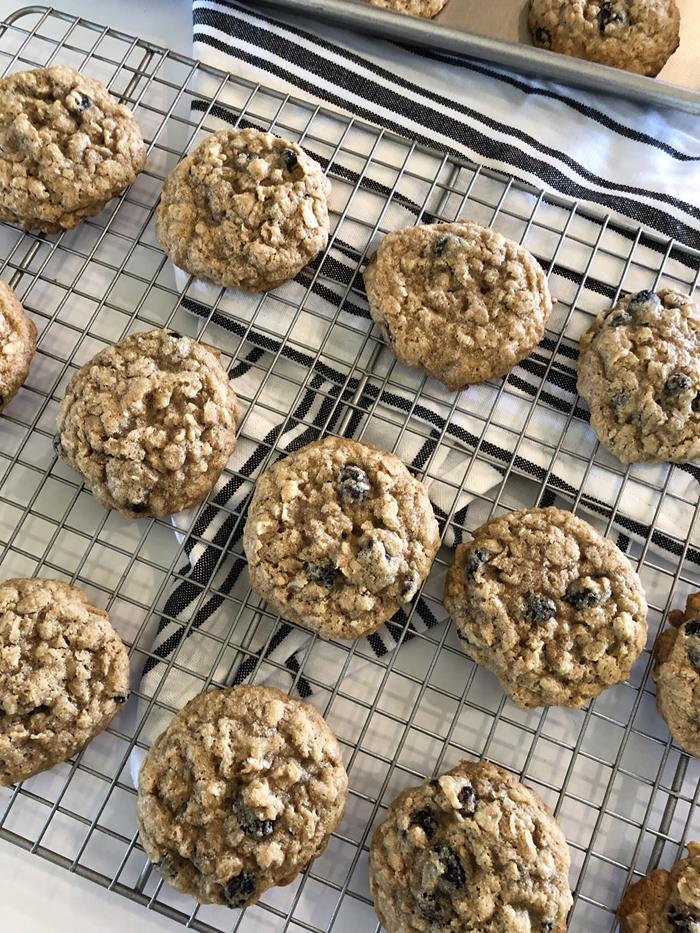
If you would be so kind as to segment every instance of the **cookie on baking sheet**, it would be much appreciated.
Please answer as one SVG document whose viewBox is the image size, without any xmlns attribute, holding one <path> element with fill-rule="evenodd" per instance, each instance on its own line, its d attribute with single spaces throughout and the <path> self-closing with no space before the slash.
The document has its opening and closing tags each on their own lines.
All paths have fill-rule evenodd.
<svg viewBox="0 0 700 933">
<path fill-rule="evenodd" d="M 13 290 L 5 283 L 0 281 L 0 412 L 10 402 L 26 379 L 36 348 L 37 331 L 34 323 L 27 315 Z"/>
<path fill-rule="evenodd" d="M 391 804 L 387 817 L 374 832 L 370 853 L 370 885 L 378 917 L 388 933 L 412 933 L 416 931 L 479 931 L 483 933 L 512 933 L 518 931 L 565 933 L 567 915 L 573 903 L 568 880 L 570 858 L 566 840 L 552 813 L 536 793 L 519 782 L 512 774 L 489 762 L 472 763 L 465 761 L 436 779 L 403 791 Z"/>
<path fill-rule="evenodd" d="M 171 515 L 201 502 L 211 491 L 235 446 L 239 412 L 236 399 L 216 349 L 168 330 L 158 330 L 132 335 L 97 354 L 71 378 L 58 414 L 57 450 L 65 461 L 83 474 L 86 483 L 101 504 L 130 517 Z"/>
<path fill-rule="evenodd" d="M 67 66 L 59 65 L 12 74 L 0 80 L 0 220 L 49 233 L 71 228 L 90 216 L 97 214 L 121 190 L 132 183 L 146 163 L 146 150 L 141 133 L 131 111 L 116 100 L 101 83 Z"/>
<path fill-rule="evenodd" d="M 427 576 L 439 545 L 439 529 L 425 488 L 396 456 L 351 439 L 329 437 L 308 445 L 274 464 L 259 478 L 249 511 L 243 539 L 252 586 L 281 616 L 320 633 L 323 637 L 350 639 L 370 634 L 415 596 Z"/>
<path fill-rule="evenodd" d="M 661 634 L 655 647 L 655 666 L 652 672 L 656 685 L 656 699 L 658 711 L 667 723 L 676 743 L 691 755 L 700 758 L 700 593 L 694 593 L 688 596 L 685 611 L 674 610 L 667 615 L 672 626 Z"/>
<path fill-rule="evenodd" d="M 322 853 L 343 814 L 348 783 L 338 742 L 316 709 L 275 689 L 256 686 L 240 686 L 203 693 L 188 702 L 153 745 L 139 775 L 137 813 L 140 836 L 146 853 L 170 885 L 204 903 L 216 903 L 239 909 L 255 902 L 270 886 L 290 884 L 311 860 Z"/>
<path fill-rule="evenodd" d="M 129 696 L 129 665 L 127 652 L 104 611 L 92 606 L 80 590 L 61 581 L 38 579 L 12 579 L 0 583 L 0 785 L 9 786 L 47 769 L 73 755 L 109 724 Z"/>
<path fill-rule="evenodd" d="M 680 38 L 680 15 L 676 0 L 530 0 L 529 25 L 535 45 L 553 51 L 649 76 L 656 76 L 679 46 Z"/>
<path fill-rule="evenodd" d="M 524 708 L 552 705 L 579 707 L 608 687 L 624 681 L 645 645 L 647 635 L 646 604 L 638 575 L 618 548 L 579 517 L 558 508 L 522 510 L 493 518 L 474 532 L 472 543 L 459 545 L 447 577 L 444 602 L 456 625 L 466 653 L 497 676 L 503 689 L 514 702 Z"/>
<path fill-rule="evenodd" d="M 641 462 L 685 462 L 700 457 L 700 308 L 686 295 L 672 289 L 665 289 L 657 293 L 647 290 L 624 297 L 611 309 L 599 314 L 580 342 L 577 389 L 591 409 L 591 423 L 601 442 L 624 463 Z"/>
<path fill-rule="evenodd" d="M 441 11 L 449 0 L 369 0 L 370 4 L 376 6 L 420 17 L 431 18 L 435 16 Z"/>
<path fill-rule="evenodd" d="M 621 933 L 696 933 L 700 928 L 700 842 L 688 842 L 688 857 L 677 861 L 670 872 L 663 869 L 655 870 L 628 888 L 618 908 L 617 914 L 621 925 Z"/>
<path fill-rule="evenodd" d="M 327 200 L 331 187 L 319 164 L 294 143 L 255 129 L 228 129 L 211 134 L 171 172 L 164 184 L 157 214 L 157 234 L 163 248 L 176 266 L 193 275 L 223 285 L 253 291 L 266 291 L 293 278 L 327 246 L 329 228 Z"/>
<path fill-rule="evenodd" d="M 544 272 L 531 254 L 499 233 L 466 221 L 446 224 L 425 225 L 399 230 L 385 237 L 365 268 L 364 277 L 370 313 L 397 359 L 423 370 L 454 391 L 505 373 L 530 353 L 543 336 L 552 301 Z"/>
</svg>

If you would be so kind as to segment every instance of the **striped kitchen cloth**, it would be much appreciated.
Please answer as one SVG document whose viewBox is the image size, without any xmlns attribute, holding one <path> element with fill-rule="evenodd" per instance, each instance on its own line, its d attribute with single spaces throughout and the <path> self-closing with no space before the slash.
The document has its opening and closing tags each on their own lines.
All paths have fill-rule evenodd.
<svg viewBox="0 0 700 933">
<path fill-rule="evenodd" d="M 459 60 L 438 52 L 428 53 L 318 25 L 260 14 L 256 2 L 244 3 L 227 0 L 193 0 L 194 57 L 233 74 L 340 111 L 414 139 L 422 141 L 574 199 L 599 205 L 606 211 L 631 220 L 700 249 L 700 130 L 697 116 L 675 110 L 659 111 L 611 96 L 595 95 L 521 77 L 481 62 Z M 208 92 L 215 91 L 219 81 L 205 79 Z"/>
<path fill-rule="evenodd" d="M 627 472 L 597 444 L 575 391 L 576 343 L 594 313 L 615 299 L 621 258 L 603 252 L 582 288 L 585 264 L 578 256 L 558 256 L 545 227 L 529 229 L 526 245 L 549 270 L 553 292 L 573 309 L 564 319 L 553 315 L 553 332 L 507 377 L 507 392 L 497 383 L 472 387 L 458 398 L 403 367 L 391 371 L 392 355 L 367 338 L 372 328 L 358 270 L 369 249 L 366 226 L 352 223 L 346 208 L 351 191 L 353 217 L 382 217 L 385 229 L 455 217 L 434 191 L 425 198 L 414 171 L 396 171 L 406 147 L 383 140 L 382 157 L 362 166 L 343 151 L 319 146 L 319 129 L 304 146 L 333 176 L 332 210 L 339 220 L 327 255 L 266 299 L 265 314 L 258 311 L 258 298 L 179 278 L 185 310 L 217 324 L 222 348 L 230 339 L 236 360 L 229 374 L 240 399 L 255 399 L 229 467 L 192 529 L 188 513 L 175 519 L 184 544 L 184 560 L 155 627 L 151 652 L 141 679 L 140 694 L 178 709 L 201 685 L 180 671 L 193 671 L 222 683 L 239 683 L 255 673 L 285 686 L 280 671 L 286 671 L 303 697 L 332 678 L 334 647 L 262 612 L 250 598 L 241 542 L 247 504 L 261 467 L 328 432 L 360 437 L 393 450 L 419 475 L 429 466 L 429 492 L 449 546 L 488 517 L 494 492 L 507 479 L 503 505 L 572 504 L 612 537 L 635 559 L 648 542 L 660 567 L 674 568 L 683 552 L 687 574 L 700 580 L 700 530 L 692 525 L 700 475 L 696 467 L 636 466 Z M 612 98 L 604 101 L 542 82 L 527 81 L 488 65 L 404 49 L 395 45 L 263 15 L 251 5 L 221 0 L 194 0 L 194 57 L 225 71 L 388 130 L 433 146 L 437 154 L 453 154 L 600 208 L 612 216 L 611 234 L 625 240 L 625 231 L 615 233 L 614 218 L 637 222 L 690 246 L 700 246 L 700 137 L 697 119 L 679 112 L 658 113 Z M 442 622 L 442 567 L 438 565 L 417 600 L 363 644 L 359 653 L 385 659 L 399 642 Z M 258 100 L 242 102 L 213 75 L 199 75 L 193 112 L 205 113 L 205 130 L 237 124 L 263 126 L 278 119 L 273 112 L 256 117 Z M 660 265 L 658 246 L 640 241 L 636 247 L 641 263 L 625 272 L 624 289 L 635 290 L 655 285 L 651 271 Z M 670 256 L 665 269 L 692 286 L 698 271 L 692 257 Z M 153 710 L 145 734 L 151 739 L 169 718 Z M 231 652 L 219 650 L 221 642 L 194 636 L 205 631 L 226 642 L 236 621 Z M 297 317 L 288 310 L 302 299 L 314 314 Z M 429 154 L 422 153 L 421 170 L 430 176 Z M 280 120 L 284 126 L 294 119 L 291 105 Z M 459 216 L 470 216 L 470 203 L 458 207 Z M 304 386 L 295 399 L 289 386 Z M 300 113 L 300 133 L 309 115 Z M 332 137 L 332 115 L 324 124 Z"/>
</svg>

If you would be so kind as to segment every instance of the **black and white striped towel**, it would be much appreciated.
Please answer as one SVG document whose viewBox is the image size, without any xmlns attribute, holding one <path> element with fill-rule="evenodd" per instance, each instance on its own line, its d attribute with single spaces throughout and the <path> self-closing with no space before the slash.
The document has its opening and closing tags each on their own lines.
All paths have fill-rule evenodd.
<svg viewBox="0 0 700 933">
<path fill-rule="evenodd" d="M 382 227 L 394 228 L 458 214 L 480 220 L 477 204 L 449 206 L 421 188 L 416 176 L 435 171 L 425 153 L 404 173 L 406 148 L 382 140 L 382 155 L 369 168 L 334 151 L 332 116 L 318 114 L 313 138 L 328 130 L 328 150 L 303 142 L 308 151 L 334 172 L 333 211 L 340 219 L 319 280 L 311 269 L 277 291 L 250 325 L 258 299 L 190 282 L 182 304 L 189 312 L 219 323 L 220 345 L 230 338 L 238 356 L 230 375 L 240 399 L 256 399 L 226 474 L 188 536 L 189 515 L 177 519 L 187 558 L 163 608 L 139 691 L 177 709 L 202 686 L 186 670 L 229 684 L 252 676 L 277 680 L 286 669 L 302 696 L 332 681 L 341 663 L 337 649 L 285 623 L 244 607 L 236 617 L 231 605 L 244 605 L 249 588 L 240 546 L 246 508 L 256 475 L 271 461 L 325 433 L 345 433 L 393 450 L 419 473 L 430 463 L 430 495 L 441 521 L 452 515 L 444 537 L 448 546 L 488 516 L 489 502 L 478 498 L 508 480 L 504 505 L 569 504 L 580 494 L 580 508 L 604 530 L 613 516 L 610 533 L 634 558 L 656 525 L 650 545 L 660 566 L 674 567 L 688 536 L 687 575 L 700 577 L 700 530 L 691 526 L 700 475 L 696 467 L 635 466 L 626 478 L 615 460 L 599 448 L 575 396 L 576 341 L 594 313 L 612 300 L 624 263 L 612 250 L 601 255 L 581 290 L 588 252 L 561 258 L 543 231 L 530 230 L 526 244 L 551 270 L 553 291 L 574 310 L 558 319 L 565 339 L 548 339 L 509 376 L 507 393 L 490 384 L 469 388 L 455 408 L 452 394 L 402 367 L 386 380 L 392 361 L 386 350 L 370 362 L 373 376 L 363 382 L 354 357 L 367 369 L 375 342 L 366 340 L 371 327 L 357 272 L 368 247 L 365 227 L 351 223 L 350 216 L 376 218 L 383 209 Z M 599 100 L 542 82 L 529 82 L 480 62 L 463 63 L 381 42 L 262 15 L 249 5 L 221 0 L 194 0 L 194 57 L 251 81 L 368 122 L 603 209 L 613 217 L 631 220 L 700 248 L 700 131 L 696 118 L 677 112 L 657 113 L 617 99 Z M 364 654 L 384 658 L 402 638 L 442 622 L 440 569 L 436 570 L 415 603 L 369 639 Z M 199 77 L 197 111 L 207 110 L 206 129 L 252 120 L 266 102 L 252 94 L 245 106 L 214 77 Z M 627 269 L 623 287 L 633 290 L 656 284 L 649 269 L 659 267 L 658 248 L 636 244 L 640 264 Z M 698 269 L 685 257 L 669 257 L 666 269 L 691 284 Z M 204 631 L 227 639 L 233 621 L 246 655 L 195 635 Z M 169 717 L 152 709 L 144 737 L 154 737 Z M 296 119 L 290 104 L 281 116 L 273 110 L 259 117 L 288 126 Z M 316 316 L 289 313 L 309 289 L 306 303 Z M 262 371 L 275 372 L 259 392 Z M 298 114 L 301 138 L 309 113 Z M 215 109 L 203 101 L 219 92 Z M 619 247 L 626 237 L 609 229 Z M 302 373 L 306 388 L 294 395 Z M 362 665 L 345 673 L 362 677 Z M 483 411 L 493 412 L 485 428 Z"/>
</svg>

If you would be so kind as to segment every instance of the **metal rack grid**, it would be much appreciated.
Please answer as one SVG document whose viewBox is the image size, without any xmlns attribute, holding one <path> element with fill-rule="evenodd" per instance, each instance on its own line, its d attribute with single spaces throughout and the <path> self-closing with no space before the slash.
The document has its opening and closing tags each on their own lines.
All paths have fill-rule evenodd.
<svg viewBox="0 0 700 933">
<path fill-rule="evenodd" d="M 0 794 L 0 836 L 199 931 L 378 930 L 368 891 L 366 861 L 370 835 L 397 790 L 466 758 L 488 757 L 516 772 L 553 806 L 570 843 L 575 904 L 570 921 L 571 931 L 612 931 L 616 904 L 629 879 L 677 859 L 686 840 L 700 835 L 699 762 L 679 752 L 654 709 L 650 648 L 669 607 L 681 605 L 700 578 L 697 471 L 668 467 L 623 467 L 597 444 L 572 388 L 576 340 L 592 314 L 624 290 L 671 282 L 692 293 L 700 273 L 700 254 L 575 204 L 356 121 L 224 74 L 128 35 L 41 6 L 17 12 L 0 31 L 3 72 L 62 61 L 99 78 L 134 109 L 150 148 L 147 171 L 97 217 L 58 237 L 36 236 L 5 225 L 0 232 L 1 276 L 13 285 L 40 328 L 39 350 L 27 383 L 3 415 L 0 427 L 0 556 L 3 576 L 56 576 L 75 582 L 108 611 L 131 650 L 134 696 L 110 727 L 77 758 Z M 249 590 L 244 572 L 230 585 L 230 567 L 242 565 L 240 537 L 253 471 L 232 460 L 224 478 L 241 488 L 238 498 L 216 497 L 223 535 L 205 537 L 204 506 L 178 523 L 127 520 L 99 508 L 75 475 L 56 460 L 52 447 L 56 410 L 68 377 L 96 351 L 132 330 L 167 325 L 220 346 L 244 410 L 239 445 L 242 457 L 256 451 L 259 471 L 292 446 L 322 433 L 351 433 L 397 451 L 429 485 L 441 505 L 443 530 L 450 543 L 498 510 L 555 501 L 601 523 L 638 567 L 650 601 L 650 642 L 628 683 L 609 690 L 583 711 L 552 709 L 525 712 L 506 702 L 493 678 L 464 657 L 438 600 L 451 549 L 443 547 L 415 610 L 401 618 L 398 649 L 377 656 L 367 641 L 331 644 L 305 634 L 292 655 L 275 655 L 279 622 Z M 351 785 L 347 814 L 325 853 L 290 887 L 271 891 L 245 913 L 193 903 L 151 874 L 136 834 L 130 760 L 190 696 L 211 685 L 224 686 L 241 664 L 251 680 L 307 690 L 342 742 Z M 523 242 L 543 262 L 558 300 L 545 339 L 530 359 L 506 378 L 454 396 L 395 362 L 372 329 L 358 271 L 375 237 L 406 223 L 469 216 Z M 298 140 L 323 163 L 333 184 L 332 235 L 327 257 L 272 294 L 238 298 L 176 276 L 154 240 L 153 213 L 163 179 L 195 139 L 224 120 L 264 127 Z M 158 620 L 184 623 L 168 615 L 168 594 L 185 582 L 193 593 L 183 641 L 164 661 L 153 647 Z M 204 581 L 189 575 L 190 564 L 203 548 L 209 552 L 210 572 Z M 136 679 L 147 660 L 161 661 L 147 682 Z M 195 612 L 214 603 L 219 607 L 202 625 Z"/>
</svg>

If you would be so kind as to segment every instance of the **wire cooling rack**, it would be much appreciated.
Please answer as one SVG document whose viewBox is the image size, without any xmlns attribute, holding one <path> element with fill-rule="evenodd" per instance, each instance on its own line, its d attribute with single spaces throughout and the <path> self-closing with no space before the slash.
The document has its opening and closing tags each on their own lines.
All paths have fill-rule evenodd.
<svg viewBox="0 0 700 933">
<path fill-rule="evenodd" d="M 134 109 L 149 145 L 149 166 L 130 190 L 74 231 L 47 238 L 4 225 L 0 231 L 0 275 L 14 286 L 40 328 L 39 348 L 28 381 L 0 420 L 0 551 L 3 576 L 56 576 L 75 582 L 108 611 L 130 648 L 134 694 L 116 720 L 81 755 L 12 789 L 0 789 L 0 837 L 200 931 L 377 930 L 366 878 L 370 834 L 398 790 L 467 758 L 490 757 L 536 788 L 555 811 L 570 844 L 575 902 L 569 928 L 580 933 L 615 929 L 614 910 L 628 881 L 659 865 L 671 865 L 688 839 L 699 836 L 698 763 L 676 749 L 654 707 L 650 649 L 668 611 L 699 585 L 698 473 L 691 467 L 624 467 L 598 446 L 575 394 L 575 342 L 593 314 L 624 290 L 667 283 L 692 293 L 700 267 L 698 254 L 570 202 L 351 120 L 232 77 L 136 38 L 42 6 L 16 12 L 0 31 L 3 71 L 61 62 L 74 65 L 99 78 Z M 279 622 L 251 592 L 244 572 L 224 586 L 225 567 L 242 566 L 240 539 L 246 497 L 219 501 L 220 532 L 214 541 L 202 538 L 204 508 L 177 521 L 130 521 L 101 509 L 51 449 L 57 407 L 70 374 L 102 347 L 134 330 L 166 325 L 221 346 L 244 410 L 239 449 L 255 452 L 260 469 L 280 455 L 287 433 L 301 443 L 320 432 L 353 433 L 395 450 L 432 486 L 448 545 L 500 509 L 556 502 L 594 521 L 623 548 L 640 571 L 650 602 L 650 641 L 629 682 L 606 692 L 584 711 L 553 709 L 523 712 L 506 701 L 492 676 L 466 659 L 438 601 L 451 548 L 444 546 L 415 611 L 399 619 L 396 652 L 368 643 L 326 643 L 290 627 L 294 652 L 278 657 Z M 174 711 L 199 690 L 225 684 L 241 669 L 253 679 L 307 692 L 342 740 L 351 788 L 346 816 L 326 851 L 292 886 L 270 891 L 246 913 L 197 904 L 167 887 L 149 867 L 136 833 L 131 765 Z M 358 271 L 376 236 L 413 221 L 473 218 L 523 242 L 543 262 L 558 300 L 546 337 L 531 358 L 506 378 L 455 396 L 393 361 L 372 329 Z M 264 127 L 298 140 L 321 161 L 333 183 L 331 244 L 326 258 L 273 294 L 243 298 L 208 289 L 174 274 L 155 241 L 153 214 L 163 179 L 195 139 L 223 121 Z M 187 636 L 164 659 L 153 643 L 158 622 L 184 627 Z M 169 594 L 186 583 L 192 610 L 185 620 L 168 616 Z M 224 478 L 250 492 L 252 472 L 231 463 Z M 190 563 L 204 548 L 214 569 L 202 577 L 189 574 Z M 139 673 L 149 660 L 154 672 L 141 683 Z"/>
</svg>

